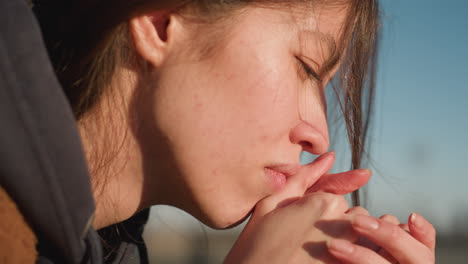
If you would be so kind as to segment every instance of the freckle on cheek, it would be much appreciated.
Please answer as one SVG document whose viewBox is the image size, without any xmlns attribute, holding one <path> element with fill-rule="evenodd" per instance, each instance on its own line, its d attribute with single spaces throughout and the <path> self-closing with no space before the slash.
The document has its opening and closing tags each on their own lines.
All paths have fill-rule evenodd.
<svg viewBox="0 0 468 264">
<path fill-rule="evenodd" d="M 268 141 L 268 138 L 270 138 L 266 135 L 262 135 L 260 138 L 261 141 Z"/>
<path fill-rule="evenodd" d="M 202 103 L 196 103 L 194 106 L 194 110 L 198 110 L 202 108 L 204 104 Z"/>
</svg>

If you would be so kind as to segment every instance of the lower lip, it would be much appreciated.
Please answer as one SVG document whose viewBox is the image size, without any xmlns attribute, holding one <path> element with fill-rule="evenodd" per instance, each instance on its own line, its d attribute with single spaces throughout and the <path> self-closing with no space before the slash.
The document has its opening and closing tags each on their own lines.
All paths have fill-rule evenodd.
<svg viewBox="0 0 468 264">
<path fill-rule="evenodd" d="M 269 169 L 270 168 L 265 168 L 265 173 L 268 179 L 268 180 L 272 185 L 275 190 L 278 190 L 285 186 L 286 182 L 286 175 L 282 173 L 275 170 Z"/>
</svg>

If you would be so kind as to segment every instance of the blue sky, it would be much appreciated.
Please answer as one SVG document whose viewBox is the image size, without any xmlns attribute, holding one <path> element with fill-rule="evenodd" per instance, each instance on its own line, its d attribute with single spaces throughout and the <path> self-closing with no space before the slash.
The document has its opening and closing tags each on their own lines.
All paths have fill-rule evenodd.
<svg viewBox="0 0 468 264">
<path fill-rule="evenodd" d="M 374 120 L 371 137 L 371 152 L 373 176 L 367 188 L 368 194 L 367 205 L 373 215 L 378 216 L 386 213 L 395 214 L 404 222 L 411 212 L 416 211 L 421 213 L 432 221 L 440 232 L 461 231 L 457 225 L 462 217 L 468 218 L 468 138 L 468 27 L 468 2 L 459 0 L 444 1 L 426 0 L 382 0 L 382 32 L 379 68 Z M 337 163 L 333 170 L 341 171 L 349 168 L 349 153 L 343 153 L 344 145 L 342 140 L 334 149 L 337 153 Z M 462 231 L 468 235 L 468 226 L 464 225 Z M 303 161 L 307 162 L 308 155 L 304 155 Z"/>
<path fill-rule="evenodd" d="M 468 105 L 468 2 L 460 0 L 439 1 L 431 0 L 382 0 L 383 18 L 383 32 L 380 67 L 373 141 L 373 157 L 377 169 L 369 189 L 369 205 L 372 212 L 376 215 L 387 212 L 397 214 L 402 218 L 413 211 L 418 211 L 430 218 L 441 231 L 452 231 L 456 214 L 468 216 Z"/>
</svg>

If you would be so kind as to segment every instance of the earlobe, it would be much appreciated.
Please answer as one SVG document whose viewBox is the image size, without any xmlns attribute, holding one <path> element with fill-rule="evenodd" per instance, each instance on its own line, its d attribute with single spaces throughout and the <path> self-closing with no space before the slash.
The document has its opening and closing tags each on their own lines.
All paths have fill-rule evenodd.
<svg viewBox="0 0 468 264">
<path fill-rule="evenodd" d="M 171 23 L 171 16 L 166 12 L 159 12 L 149 15 L 142 15 L 131 19 L 129 24 L 130 26 L 130 31 L 136 51 L 141 57 L 149 62 L 154 66 L 160 66 L 166 57 L 168 51 L 169 37 L 170 35 L 168 31 Z"/>
</svg>

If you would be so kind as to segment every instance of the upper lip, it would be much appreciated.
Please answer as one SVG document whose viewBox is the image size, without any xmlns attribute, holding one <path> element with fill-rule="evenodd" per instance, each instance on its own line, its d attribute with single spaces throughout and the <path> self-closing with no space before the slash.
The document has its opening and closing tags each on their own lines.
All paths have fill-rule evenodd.
<svg viewBox="0 0 468 264">
<path fill-rule="evenodd" d="M 281 163 L 283 164 L 278 164 L 265 167 L 268 169 L 270 169 L 281 173 L 288 177 L 297 174 L 301 166 L 299 163 Z"/>
</svg>

